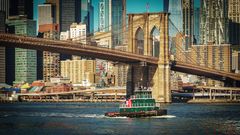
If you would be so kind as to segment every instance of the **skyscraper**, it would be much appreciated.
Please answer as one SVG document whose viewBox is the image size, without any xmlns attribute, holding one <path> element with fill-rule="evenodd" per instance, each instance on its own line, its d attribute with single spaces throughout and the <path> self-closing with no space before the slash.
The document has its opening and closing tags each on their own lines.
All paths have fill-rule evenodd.
<svg viewBox="0 0 240 135">
<path fill-rule="evenodd" d="M 90 19 L 89 23 L 90 22 L 89 26 L 90 26 L 89 32 L 92 33 L 94 32 L 94 8 L 92 4 L 92 0 L 90 6 L 90 16 L 89 21 Z"/>
<path fill-rule="evenodd" d="M 5 27 L 6 13 L 5 15 L 6 12 L 0 10 L 0 33 L 4 33 L 5 31 Z"/>
<path fill-rule="evenodd" d="M 183 33 L 185 36 L 185 47 L 186 51 L 189 47 L 191 47 L 193 39 L 193 32 L 194 34 L 193 29 L 194 31 L 193 26 L 193 0 L 182 0 L 182 4 L 183 20 Z"/>
<path fill-rule="evenodd" d="M 56 22 L 56 14 L 55 5 L 49 4 L 43 4 L 38 6 L 39 11 L 38 12 L 39 17 L 38 15 L 39 32 L 43 33 L 43 38 L 51 39 L 55 40 L 59 39 L 59 25 L 53 22 Z M 43 77 L 44 81 L 49 82 L 50 80 L 50 78 L 60 75 L 60 54 L 58 53 L 54 53 L 46 51 L 43 51 L 42 55 L 43 59 Z"/>
<path fill-rule="evenodd" d="M 5 63 L 6 63 L 5 60 L 5 47 L 0 47 L 0 64 L 1 62 L 0 67 L 0 83 L 4 83 L 6 82 L 6 78 L 5 78 L 6 76 L 6 71 L 5 73 L 6 68 Z M 0 33 L 5 33 L 5 20 L 6 16 L 4 11 L 0 11 Z"/>
<path fill-rule="evenodd" d="M 194 16 L 193 20 L 194 19 L 194 24 L 193 28 L 194 26 L 193 40 L 193 44 L 199 44 L 200 40 L 200 0 L 195 0 L 194 3 L 194 10 L 193 12 Z"/>
<path fill-rule="evenodd" d="M 106 32 L 111 31 L 111 0 L 100 0 L 99 3 L 99 31 L 102 32 Z"/>
<path fill-rule="evenodd" d="M 182 4 L 181 0 L 169 0 L 168 9 L 168 11 L 170 14 L 169 18 L 171 22 L 172 22 L 175 27 L 174 29 L 170 29 L 169 31 L 170 33 L 168 34 L 172 35 L 176 35 L 178 32 L 182 32 L 183 30 L 183 17 L 182 8 Z M 165 9 L 167 9 L 166 7 Z"/>
<path fill-rule="evenodd" d="M 114 48 L 118 45 L 122 45 L 123 43 L 123 35 L 126 34 L 127 34 L 125 24 L 126 26 L 126 1 L 124 0 L 100 0 L 99 3 L 99 31 L 102 32 L 111 32 L 112 36 L 112 48 Z"/>
<path fill-rule="evenodd" d="M 229 43 L 228 42 L 228 11 L 227 9 L 228 5 L 227 0 L 201 0 L 201 8 L 200 12 L 201 16 L 200 27 L 200 40 L 201 44 L 208 44 L 208 42 L 212 42 L 215 44 Z"/>
<path fill-rule="evenodd" d="M 122 45 L 123 43 L 123 35 L 128 33 L 125 31 L 123 31 L 124 26 L 123 25 L 126 20 L 127 19 L 123 17 L 126 17 L 126 8 L 125 4 L 126 6 L 126 1 L 124 0 L 112 0 L 112 20 L 111 18 L 112 22 L 112 47 L 114 48 L 119 45 Z"/>
<path fill-rule="evenodd" d="M 5 15 L 7 19 L 9 15 L 9 0 L 0 0 L 0 11 L 4 11 L 6 15 Z"/>
<path fill-rule="evenodd" d="M 181 36 L 183 41 L 181 46 L 184 50 L 188 50 L 188 48 L 190 48 L 193 43 L 194 39 L 193 40 L 194 28 L 194 23 L 193 18 L 194 20 L 193 14 L 194 16 L 193 9 L 193 0 L 169 0 L 169 3 L 164 5 L 167 6 L 168 4 L 168 11 L 170 14 L 169 19 L 170 17 L 169 34 L 169 35 L 174 38 L 170 38 L 173 39 L 181 34 L 183 36 Z M 169 44 L 173 47 L 175 43 L 173 41 L 175 40 L 171 40 Z M 167 9 L 166 7 L 165 9 Z"/>
<path fill-rule="evenodd" d="M 93 26 L 94 28 L 93 23 L 94 23 L 93 18 L 94 20 L 93 15 L 93 11 L 92 0 L 81 0 L 81 12 L 80 10 L 81 14 L 81 23 L 82 23 L 86 24 L 87 28 L 87 32 L 88 34 L 93 32 Z"/>
<path fill-rule="evenodd" d="M 52 24 L 53 22 L 53 15 L 52 10 L 53 12 L 52 5 L 50 4 L 40 4 L 42 5 L 38 5 L 38 24 L 39 26 L 45 24 Z"/>
<path fill-rule="evenodd" d="M 60 31 L 67 31 L 72 23 L 74 22 L 79 23 L 81 22 L 81 1 L 79 0 L 60 0 Z"/>
<path fill-rule="evenodd" d="M 240 45 L 240 1 L 238 0 L 228 0 L 228 9 L 229 25 L 229 42 L 234 45 Z"/>
<path fill-rule="evenodd" d="M 8 18 L 9 14 L 9 0 L 0 0 L 0 33 L 5 33 L 6 28 L 5 25 L 6 18 Z M 5 57 L 6 53 L 6 48 L 4 47 L 0 47 L 0 64 L 1 62 L 0 67 L 0 81 L 1 83 L 5 83 L 6 81 L 6 55 Z"/>
<path fill-rule="evenodd" d="M 10 2 L 10 10 L 9 12 L 10 16 L 22 15 L 26 15 L 28 19 L 33 19 L 33 0 L 9 0 Z"/>
<path fill-rule="evenodd" d="M 19 83 L 26 82 L 30 83 L 37 79 L 37 54 L 35 50 L 16 48 L 15 49 L 15 79 L 14 83 Z M 14 17 L 9 17 L 9 19 L 7 21 L 8 26 L 13 27 L 15 34 L 20 35 L 35 36 L 36 30 L 36 22 L 32 20 L 27 19 L 27 17 L 25 16 L 12 16 Z"/>
<path fill-rule="evenodd" d="M 59 26 L 60 24 L 60 5 L 59 0 L 46 0 L 46 3 L 48 3 L 52 5 L 53 11 L 52 10 L 53 14 L 53 22 L 58 24 Z"/>
</svg>

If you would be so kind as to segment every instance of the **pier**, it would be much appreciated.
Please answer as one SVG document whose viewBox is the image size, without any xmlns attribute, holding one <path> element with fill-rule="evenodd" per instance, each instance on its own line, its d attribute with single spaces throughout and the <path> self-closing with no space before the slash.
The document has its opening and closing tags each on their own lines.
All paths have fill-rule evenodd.
<svg viewBox="0 0 240 135">
<path fill-rule="evenodd" d="M 24 93 L 16 94 L 16 97 L 17 95 L 19 101 L 34 102 L 117 102 L 124 101 L 126 97 L 126 89 L 121 87 L 116 87 L 118 88 L 112 88 L 96 89 L 78 90 L 66 92 L 48 93 Z"/>
<path fill-rule="evenodd" d="M 240 88 L 232 87 L 214 87 L 202 86 L 198 86 L 194 88 L 193 89 L 192 93 L 173 93 L 173 97 L 174 96 L 185 98 L 188 98 L 191 99 L 187 101 L 190 103 L 227 103 L 240 103 Z"/>
</svg>

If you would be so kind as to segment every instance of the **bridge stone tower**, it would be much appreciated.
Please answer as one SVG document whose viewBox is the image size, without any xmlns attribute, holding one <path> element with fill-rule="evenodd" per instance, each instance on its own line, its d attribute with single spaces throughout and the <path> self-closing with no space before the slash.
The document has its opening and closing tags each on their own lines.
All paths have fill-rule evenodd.
<svg viewBox="0 0 240 135">
<path fill-rule="evenodd" d="M 128 51 L 130 52 L 154 57 L 159 58 L 158 65 L 150 65 L 144 62 L 130 64 L 129 68 L 127 84 L 127 97 L 133 94 L 134 89 L 139 86 L 148 87 L 152 87 L 152 94 L 154 98 L 155 98 L 157 102 L 171 102 L 170 87 L 170 74 L 168 41 L 169 43 L 168 30 L 168 19 L 169 13 L 143 13 L 141 14 L 128 14 Z"/>
</svg>

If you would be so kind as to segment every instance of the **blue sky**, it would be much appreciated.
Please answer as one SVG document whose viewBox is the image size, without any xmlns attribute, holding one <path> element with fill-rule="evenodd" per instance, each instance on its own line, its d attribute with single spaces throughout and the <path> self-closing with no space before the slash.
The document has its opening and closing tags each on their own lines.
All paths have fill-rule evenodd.
<svg viewBox="0 0 240 135">
<path fill-rule="evenodd" d="M 140 13 L 145 12 L 147 11 L 146 6 L 148 2 L 149 4 L 149 12 L 158 12 L 163 11 L 163 0 L 126 0 L 127 13 Z"/>
</svg>

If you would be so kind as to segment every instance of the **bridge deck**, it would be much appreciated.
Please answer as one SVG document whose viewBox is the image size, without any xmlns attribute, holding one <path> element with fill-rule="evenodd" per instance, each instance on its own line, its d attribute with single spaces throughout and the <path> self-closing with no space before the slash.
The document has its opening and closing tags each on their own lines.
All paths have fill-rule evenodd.
<svg viewBox="0 0 240 135">
<path fill-rule="evenodd" d="M 85 56 L 95 58 L 103 59 L 117 62 L 130 63 L 134 63 L 145 62 L 151 65 L 156 66 L 159 64 L 159 59 L 155 57 L 136 54 L 128 52 L 113 49 L 97 47 L 98 46 L 92 46 L 91 44 L 87 45 L 66 41 L 49 40 L 49 39 L 38 38 L 23 36 L 14 35 L 10 34 L 6 34 L 0 33 L 0 46 L 15 47 L 30 49 L 34 49 L 43 51 L 47 51 L 60 53 L 67 54 Z M 215 79 L 219 80 L 223 80 L 227 79 L 236 80 L 240 81 L 240 75 L 236 75 L 236 74 L 205 67 L 204 67 L 197 65 L 175 61 L 173 65 L 172 63 L 171 69 L 173 70 L 191 74 L 196 75 L 204 76 Z"/>
</svg>

